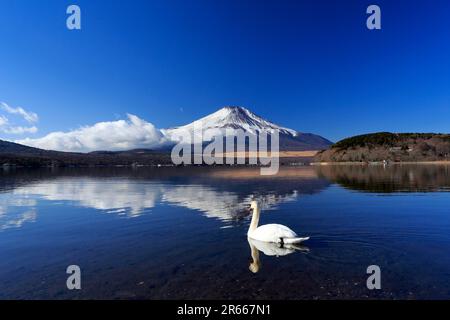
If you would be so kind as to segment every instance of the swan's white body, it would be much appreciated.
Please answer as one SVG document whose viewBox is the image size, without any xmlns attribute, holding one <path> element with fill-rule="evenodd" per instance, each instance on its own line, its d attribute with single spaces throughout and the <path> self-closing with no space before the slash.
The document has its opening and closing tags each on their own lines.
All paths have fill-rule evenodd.
<svg viewBox="0 0 450 320">
<path fill-rule="evenodd" d="M 271 224 L 263 225 L 258 227 L 259 220 L 260 214 L 260 210 L 258 202 L 254 201 L 251 204 L 251 208 L 253 209 L 253 213 L 252 218 L 249 229 L 247 234 L 249 238 L 260 241 L 264 242 L 268 242 L 286 244 L 290 244 L 299 243 L 305 241 L 309 239 L 309 237 L 299 237 L 294 231 L 287 227 L 283 225 L 277 224 Z"/>
</svg>

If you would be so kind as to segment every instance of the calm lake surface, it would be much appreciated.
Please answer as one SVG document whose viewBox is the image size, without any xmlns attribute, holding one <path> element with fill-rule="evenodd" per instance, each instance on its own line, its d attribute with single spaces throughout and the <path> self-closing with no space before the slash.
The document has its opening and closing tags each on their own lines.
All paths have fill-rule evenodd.
<svg viewBox="0 0 450 320">
<path fill-rule="evenodd" d="M 450 166 L 441 165 L 387 166 L 337 166 L 282 168 L 277 176 L 261 177 L 257 168 L 177 168 L 18 170 L 0 171 L 0 299 L 359 299 L 450 299 Z M 250 220 L 244 209 L 252 199 L 259 199 L 263 207 L 260 224 L 277 223 L 287 225 L 300 235 L 312 237 L 299 251 L 248 243 L 246 234 Z M 80 266 L 82 274 L 82 290 L 69 291 L 66 287 L 66 267 L 74 264 Z M 381 267 L 381 290 L 368 290 L 366 269 L 370 264 Z"/>
</svg>

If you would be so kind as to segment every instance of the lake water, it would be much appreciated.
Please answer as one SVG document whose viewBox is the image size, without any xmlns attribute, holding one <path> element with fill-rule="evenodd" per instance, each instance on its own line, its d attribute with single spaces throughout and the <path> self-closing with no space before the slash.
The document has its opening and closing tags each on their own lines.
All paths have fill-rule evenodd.
<svg viewBox="0 0 450 320">
<path fill-rule="evenodd" d="M 394 166 L 338 166 L 282 168 L 277 176 L 261 177 L 257 168 L 176 168 L 18 170 L 0 171 L 0 299 L 337 299 L 450 299 L 450 166 L 430 165 Z M 259 199 L 263 207 L 260 224 L 277 223 L 287 225 L 300 235 L 312 237 L 299 251 L 274 246 L 259 246 L 248 242 L 246 234 L 250 220 L 245 209 L 252 199 Z M 66 268 L 70 265 L 79 265 L 81 269 L 82 289 L 70 291 L 66 287 Z M 368 265 L 378 265 L 381 269 L 381 290 L 367 290 Z"/>
</svg>

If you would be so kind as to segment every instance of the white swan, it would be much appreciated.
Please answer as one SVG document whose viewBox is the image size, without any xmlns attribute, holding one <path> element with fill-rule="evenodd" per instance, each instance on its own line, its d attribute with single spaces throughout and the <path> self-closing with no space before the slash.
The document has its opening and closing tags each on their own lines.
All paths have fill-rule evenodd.
<svg viewBox="0 0 450 320">
<path fill-rule="evenodd" d="M 258 227 L 259 220 L 260 214 L 260 209 L 258 201 L 252 201 L 250 208 L 253 210 L 251 223 L 248 231 L 247 236 L 252 239 L 264 242 L 268 242 L 286 244 L 290 244 L 299 243 L 305 241 L 309 239 L 309 237 L 300 237 L 293 231 L 289 228 L 283 225 L 277 224 L 271 224 L 263 225 Z"/>
</svg>

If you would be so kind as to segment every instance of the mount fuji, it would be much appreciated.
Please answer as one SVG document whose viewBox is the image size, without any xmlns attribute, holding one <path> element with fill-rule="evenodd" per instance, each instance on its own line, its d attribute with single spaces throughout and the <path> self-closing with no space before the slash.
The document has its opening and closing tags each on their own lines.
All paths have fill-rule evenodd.
<svg viewBox="0 0 450 320">
<path fill-rule="evenodd" d="M 280 151 L 294 151 L 317 150 L 326 149 L 334 143 L 320 136 L 309 133 L 303 133 L 289 128 L 283 127 L 262 118 L 244 107 L 234 106 L 226 106 L 211 114 L 186 125 L 167 129 L 162 129 L 161 132 L 166 138 L 166 139 L 175 143 L 179 141 L 180 137 L 187 136 L 199 135 L 203 134 L 197 130 L 200 126 L 203 131 L 208 130 L 217 130 L 217 133 L 223 133 L 223 129 L 227 129 L 230 134 L 239 129 L 249 134 L 255 135 L 259 132 L 263 132 L 270 133 L 276 130 L 279 130 L 279 145 Z"/>
<path fill-rule="evenodd" d="M 97 166 L 114 165 L 127 166 L 136 164 L 147 165 L 173 164 L 169 150 L 178 143 L 177 139 L 189 134 L 199 134 L 198 128 L 201 124 L 202 130 L 211 129 L 216 129 L 222 134 L 226 128 L 225 134 L 234 134 L 233 130 L 242 130 L 247 134 L 257 134 L 261 132 L 271 133 L 275 130 L 279 130 L 279 151 L 295 151 L 295 155 L 285 163 L 296 162 L 298 157 L 311 157 L 307 155 L 298 155 L 297 151 L 314 152 L 328 148 L 332 142 L 318 135 L 299 132 L 295 130 L 277 125 L 258 116 L 243 107 L 225 107 L 209 115 L 186 125 L 167 129 L 157 129 L 149 123 L 134 116 L 128 122 L 124 121 L 98 123 L 92 127 L 66 133 L 56 133 L 50 134 L 37 142 L 42 143 L 43 148 L 29 143 L 25 145 L 8 141 L 0 140 L 0 166 L 23 166 L 27 167 L 52 166 Z M 63 146 L 74 139 L 80 141 L 84 134 L 89 135 L 94 128 L 97 133 L 106 127 L 112 135 L 118 126 L 135 134 L 140 133 L 145 139 L 150 132 L 152 137 L 156 136 L 161 142 L 151 147 L 144 144 L 131 144 L 132 148 L 126 147 L 128 140 L 124 139 L 124 148 L 110 148 L 89 150 L 88 152 L 74 152 L 74 150 L 57 150 L 60 148 L 46 148 L 49 138 L 63 137 L 62 144 Z M 100 140 L 106 144 L 115 139 L 111 139 L 107 141 Z M 202 143 L 208 143 L 204 139 Z M 285 153 L 284 157 L 289 157 Z"/>
<path fill-rule="evenodd" d="M 145 154 L 152 156 L 155 152 L 161 154 L 166 153 L 187 136 L 197 135 L 194 141 L 201 141 L 204 145 L 209 142 L 202 133 L 208 129 L 208 134 L 212 128 L 213 134 L 210 140 L 228 134 L 238 136 L 236 130 L 241 130 L 247 135 L 256 135 L 260 133 L 272 133 L 277 130 L 279 134 L 279 151 L 305 151 L 312 152 L 327 149 L 332 142 L 316 134 L 304 133 L 278 125 L 262 118 L 245 108 L 241 107 L 224 107 L 213 113 L 189 124 L 167 129 L 158 129 L 150 123 L 133 115 L 128 115 L 129 119 L 110 122 L 100 122 L 90 126 L 67 132 L 53 132 L 41 138 L 33 139 L 26 139 L 14 142 L 0 140 L 0 155 L 8 155 L 8 162 L 19 161 L 13 156 L 25 156 L 30 158 L 41 157 L 48 159 L 71 159 L 77 162 L 82 155 L 90 154 L 98 157 L 103 156 L 111 157 L 115 155 L 126 156 L 130 158 Z"/>
</svg>

